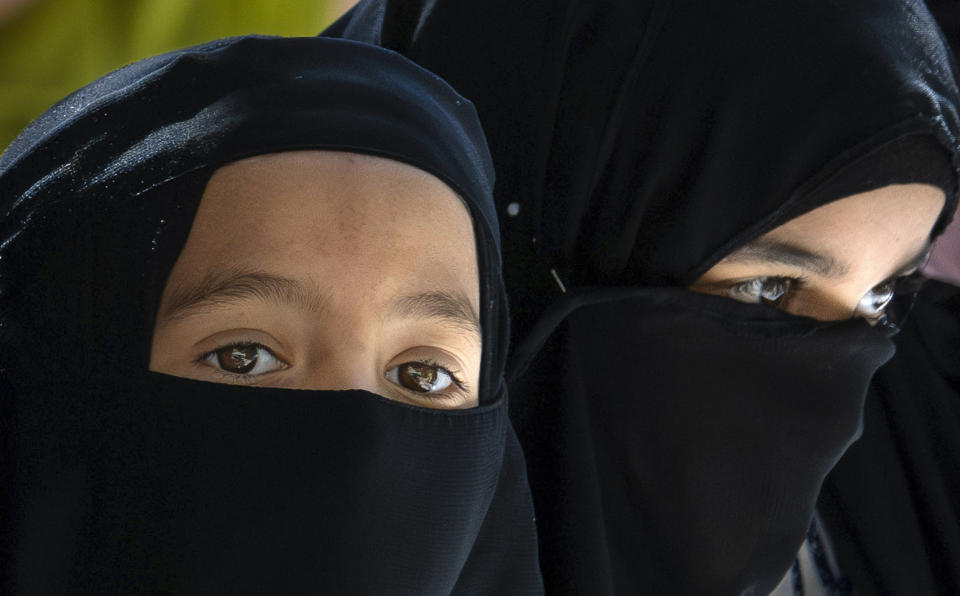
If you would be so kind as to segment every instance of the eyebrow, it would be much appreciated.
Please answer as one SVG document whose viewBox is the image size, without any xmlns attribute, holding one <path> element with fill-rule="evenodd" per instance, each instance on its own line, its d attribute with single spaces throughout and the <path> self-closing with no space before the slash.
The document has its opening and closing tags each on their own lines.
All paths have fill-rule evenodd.
<svg viewBox="0 0 960 596">
<path fill-rule="evenodd" d="M 768 240 L 761 238 L 747 244 L 729 254 L 721 260 L 725 262 L 754 262 L 773 263 L 796 267 L 809 271 L 823 277 L 835 278 L 844 276 L 849 270 L 849 266 L 830 257 L 812 252 L 802 247 L 787 243 Z"/>
<path fill-rule="evenodd" d="M 835 278 L 845 276 L 849 271 L 849 265 L 827 256 L 815 253 L 801 247 L 787 243 L 762 239 L 758 239 L 734 251 L 721 260 L 725 262 L 753 262 L 776 263 L 801 268 L 823 277 Z M 929 257 L 932 245 L 929 239 L 922 248 L 892 275 L 888 279 L 903 275 L 922 266 Z"/>
<path fill-rule="evenodd" d="M 299 281 L 260 271 L 235 269 L 231 271 L 209 273 L 196 285 L 176 289 L 164 309 L 161 317 L 168 319 L 181 319 L 206 312 L 209 308 L 238 303 L 248 300 L 255 300 L 287 304 L 310 312 L 319 313 L 323 311 L 328 299 L 317 292 L 309 292 Z"/>
<path fill-rule="evenodd" d="M 197 285 L 175 289 L 162 313 L 162 318 L 170 320 L 182 319 L 207 312 L 211 308 L 254 300 L 288 305 L 316 314 L 322 314 L 329 302 L 329 297 L 317 288 L 310 288 L 298 280 L 261 271 L 236 269 L 231 271 L 209 273 Z M 415 318 L 439 320 L 479 338 L 481 331 L 479 318 L 470 301 L 462 294 L 438 290 L 398 296 L 390 301 L 385 316 L 389 318 Z"/>
<path fill-rule="evenodd" d="M 388 311 L 388 316 L 407 318 L 425 318 L 442 320 L 468 333 L 475 335 L 479 338 L 481 334 L 481 328 L 479 318 L 470 301 L 463 295 L 450 293 L 445 291 L 436 290 L 421 293 L 399 296 L 392 301 Z"/>
</svg>

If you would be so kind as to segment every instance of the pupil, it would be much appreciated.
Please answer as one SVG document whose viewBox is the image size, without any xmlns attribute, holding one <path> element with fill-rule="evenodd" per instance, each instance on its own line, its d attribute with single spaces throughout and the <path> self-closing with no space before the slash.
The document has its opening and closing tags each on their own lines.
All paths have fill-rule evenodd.
<svg viewBox="0 0 960 596">
<path fill-rule="evenodd" d="M 398 378 L 403 386 L 409 389 L 420 392 L 430 392 L 436 384 L 438 375 L 438 369 L 434 367 L 418 363 L 408 363 L 400 366 Z"/>
<path fill-rule="evenodd" d="M 239 374 L 244 374 L 249 372 L 256 366 L 258 358 L 257 355 L 258 347 L 254 345 L 247 345 L 245 346 L 230 346 L 217 351 L 216 353 L 218 362 L 221 368 L 228 372 Z"/>
</svg>

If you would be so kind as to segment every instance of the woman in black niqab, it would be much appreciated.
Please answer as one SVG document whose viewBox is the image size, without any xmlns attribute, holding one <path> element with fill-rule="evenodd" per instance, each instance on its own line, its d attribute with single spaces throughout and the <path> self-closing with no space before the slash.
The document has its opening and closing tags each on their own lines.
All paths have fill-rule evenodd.
<svg viewBox="0 0 960 596">
<path fill-rule="evenodd" d="M 0 158 L 0 193 L 4 207 L 0 233 L 0 343 L 3 349 L 1 417 L 3 443 L 0 560 L 3 593 L 215 592 L 458 593 L 540 592 L 532 511 L 521 453 L 507 416 L 503 368 L 507 323 L 500 269 L 497 223 L 491 198 L 493 170 L 473 107 L 439 78 L 392 52 L 350 41 L 251 37 L 222 40 L 144 60 L 112 73 L 69 96 L 31 125 Z M 478 407 L 465 410 L 432 410 L 389 401 L 365 391 L 314 391 L 220 385 L 147 372 L 152 331 L 163 285 L 183 245 L 208 178 L 221 165 L 251 156 L 304 149 L 337 150 L 384 157 L 415 166 L 440 179 L 461 197 L 473 220 L 480 275 L 482 358 Z"/>
<path fill-rule="evenodd" d="M 513 306 L 512 410 L 528 461 L 537 514 L 544 582 L 552 593 L 765 593 L 779 582 L 804 538 L 823 478 L 858 434 L 868 380 L 894 350 L 883 326 L 871 327 L 863 321 L 824 322 L 684 291 L 725 256 L 792 219 L 845 197 L 898 184 L 921 183 L 943 190 L 946 200 L 931 234 L 940 233 L 956 207 L 960 100 L 944 39 L 923 4 L 917 1 L 849 2 L 423 2 L 366 0 L 324 34 L 370 41 L 397 50 L 450 79 L 475 102 L 488 134 L 499 175 L 495 196 L 504 234 L 505 275 Z"/>
</svg>

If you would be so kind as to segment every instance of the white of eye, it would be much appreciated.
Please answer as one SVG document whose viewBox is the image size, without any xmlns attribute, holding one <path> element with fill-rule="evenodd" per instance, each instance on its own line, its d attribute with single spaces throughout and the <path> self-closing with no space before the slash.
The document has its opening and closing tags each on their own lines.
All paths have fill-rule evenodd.
<svg viewBox="0 0 960 596">
<path fill-rule="evenodd" d="M 389 369 L 385 374 L 385 378 L 390 382 L 409 390 L 422 393 L 433 393 L 445 390 L 454 382 L 452 374 L 441 366 L 420 362 L 408 362 Z"/>
<path fill-rule="evenodd" d="M 225 372 L 238 375 L 255 376 L 275 371 L 284 367 L 284 363 L 279 360 L 270 350 L 257 343 L 229 345 L 211 352 L 203 359 L 216 368 Z"/>
</svg>

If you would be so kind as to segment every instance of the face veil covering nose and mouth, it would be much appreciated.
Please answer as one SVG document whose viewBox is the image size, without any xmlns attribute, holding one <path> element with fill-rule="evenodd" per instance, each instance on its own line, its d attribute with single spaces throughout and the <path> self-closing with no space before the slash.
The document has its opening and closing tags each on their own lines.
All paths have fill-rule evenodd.
<svg viewBox="0 0 960 596">
<path fill-rule="evenodd" d="M 514 320 L 510 379 L 513 419 L 525 449 L 537 513 L 544 584 L 550 593 L 767 593 L 783 578 L 805 536 L 824 477 L 860 432 L 864 398 L 871 376 L 894 352 L 887 330 L 858 321 L 827 323 L 682 290 L 731 251 L 798 216 L 846 196 L 896 183 L 921 182 L 940 186 L 948 197 L 932 233 L 943 231 L 957 203 L 959 96 L 945 40 L 922 2 L 911 0 L 773 3 L 760 1 L 506 2 L 365 0 L 323 34 L 367 41 L 399 51 L 454 82 L 479 108 L 499 174 L 495 195 L 503 233 L 505 272 Z M 911 166 L 931 155 L 930 174 Z M 907 151 L 910 161 L 891 159 Z"/>
<path fill-rule="evenodd" d="M 258 593 L 317 591 L 336 593 L 535 593 L 541 591 L 533 516 L 522 454 L 508 418 L 503 370 L 508 329 L 492 190 L 493 168 L 473 106 L 443 81 L 399 55 L 367 44 L 339 40 L 248 37 L 222 40 L 141 61 L 112 73 L 67 97 L 30 126 L 0 158 L 0 196 L 4 197 L 0 251 L 0 341 L 2 348 L 0 574 L 3 593 L 219 592 Z M 361 390 L 314 391 L 220 385 L 147 372 L 153 323 L 163 284 L 184 243 L 211 171 L 243 157 L 298 149 L 330 149 L 386 157 L 418 167 L 441 179 L 462 198 L 473 220 L 479 266 L 483 354 L 478 408 L 443 411 L 405 405 Z"/>
</svg>

